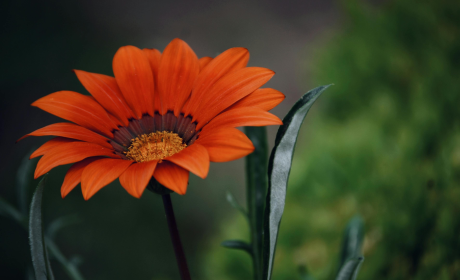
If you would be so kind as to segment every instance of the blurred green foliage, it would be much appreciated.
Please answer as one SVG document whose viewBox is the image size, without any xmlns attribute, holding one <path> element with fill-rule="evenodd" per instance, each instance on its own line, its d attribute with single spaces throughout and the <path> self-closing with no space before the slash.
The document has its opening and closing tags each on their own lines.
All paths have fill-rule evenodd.
<svg viewBox="0 0 460 280">
<path fill-rule="evenodd" d="M 314 84 L 336 83 L 334 87 L 314 107 L 299 139 L 289 186 L 285 212 L 281 227 L 274 269 L 273 279 L 301 279 L 298 268 L 305 265 L 316 279 L 333 279 L 338 267 L 342 233 L 348 220 L 357 212 L 363 216 L 366 228 L 363 252 L 366 259 L 357 279 L 460 279 L 460 30 L 460 1 L 403 0 L 386 2 L 375 7 L 353 1 L 345 4 L 349 15 L 348 22 L 337 35 L 316 54 L 312 67 Z M 205 273 L 208 279 L 250 279 L 250 259 L 243 253 L 220 248 L 210 251 L 205 257 Z M 247 233 L 241 231 L 246 225 L 243 217 L 237 217 L 231 222 L 224 222 L 218 240 L 229 238 L 247 238 Z"/>
</svg>

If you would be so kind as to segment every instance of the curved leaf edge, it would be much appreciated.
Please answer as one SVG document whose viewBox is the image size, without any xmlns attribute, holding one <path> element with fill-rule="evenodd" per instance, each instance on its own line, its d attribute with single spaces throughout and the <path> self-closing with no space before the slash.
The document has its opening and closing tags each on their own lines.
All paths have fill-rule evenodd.
<svg viewBox="0 0 460 280">
<path fill-rule="evenodd" d="M 47 173 L 39 183 L 34 193 L 30 207 L 29 222 L 29 240 L 30 244 L 32 261 L 36 278 L 38 280 L 55 280 L 52 272 L 45 242 L 45 237 L 43 232 L 42 213 L 42 200 L 44 188 L 48 175 Z"/>
<path fill-rule="evenodd" d="M 272 271 L 277 238 L 281 219 L 284 209 L 286 190 L 292 162 L 292 158 L 299 130 L 310 108 L 323 91 L 333 84 L 313 88 L 302 96 L 293 106 L 283 120 L 283 124 L 279 128 L 275 140 L 275 144 L 269 157 L 268 174 L 269 183 L 267 192 L 264 219 L 264 235 L 262 259 L 262 271 L 263 279 L 270 280 Z M 282 194 L 276 194 L 273 196 L 280 201 L 280 205 L 276 205 L 277 211 L 273 211 L 272 194 L 273 172 L 277 154 L 281 143 L 285 137 L 287 132 L 291 127 L 292 121 L 298 117 L 299 111 L 302 116 L 295 124 L 294 131 L 295 137 L 285 141 L 291 140 L 285 148 L 289 153 L 289 162 L 284 162 L 280 165 L 285 167 L 284 174 L 281 174 L 285 180 L 280 186 Z"/>
</svg>

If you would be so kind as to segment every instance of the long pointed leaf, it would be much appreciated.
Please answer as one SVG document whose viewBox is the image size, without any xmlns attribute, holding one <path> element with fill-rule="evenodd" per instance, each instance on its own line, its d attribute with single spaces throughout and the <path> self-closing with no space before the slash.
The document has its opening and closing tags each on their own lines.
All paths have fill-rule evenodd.
<svg viewBox="0 0 460 280">
<path fill-rule="evenodd" d="M 354 258 L 347 260 L 340 270 L 336 278 L 336 280 L 355 280 L 359 271 L 359 269 L 364 259 L 363 257 L 357 257 L 359 258 Z"/>
<path fill-rule="evenodd" d="M 252 253 L 251 246 L 247 243 L 243 241 L 237 240 L 226 240 L 221 243 L 222 246 L 228 248 L 232 249 L 236 249 L 245 251 L 251 255 L 252 255 Z"/>
<path fill-rule="evenodd" d="M 268 176 L 269 184 L 267 196 L 264 220 L 264 224 L 263 271 L 264 279 L 269 280 L 271 277 L 278 233 L 281 220 L 284 210 L 287 186 L 291 167 L 294 150 L 300 128 L 306 115 L 313 104 L 318 97 L 329 85 L 316 88 L 306 93 L 292 108 L 283 120 L 283 124 L 278 130 L 275 141 L 275 145 L 270 156 L 268 168 Z"/>
<path fill-rule="evenodd" d="M 361 256 L 361 249 L 363 241 L 364 235 L 364 224 L 362 219 L 360 216 L 356 216 L 351 219 L 347 225 L 344 236 L 341 253 L 341 259 L 339 267 L 342 267 L 346 261 L 351 258 L 355 258 Z"/>
<path fill-rule="evenodd" d="M 38 185 L 38 186 L 34 194 L 30 208 L 29 223 L 29 235 L 32 259 L 36 278 L 38 280 L 54 280 L 54 277 L 52 273 L 48 257 L 45 243 L 45 239 L 43 234 L 42 217 L 42 200 L 43 192 L 46 181 L 48 175 L 45 175 Z"/>
<path fill-rule="evenodd" d="M 31 150 L 22 160 L 16 174 L 16 186 L 18 201 L 19 208 L 21 212 L 26 217 L 29 211 L 28 209 L 31 193 L 31 181 L 33 180 L 34 168 L 36 164 L 36 159 L 29 160 L 30 156 L 34 150 Z"/>
<path fill-rule="evenodd" d="M 254 152 L 246 157 L 247 196 L 247 205 L 250 224 L 251 244 L 253 255 L 253 261 L 254 279 L 258 280 L 262 279 L 261 268 L 263 237 L 263 222 L 265 198 L 268 185 L 267 168 L 268 170 L 268 149 L 266 127 L 245 127 L 246 134 L 253 144 L 255 148 Z"/>
</svg>

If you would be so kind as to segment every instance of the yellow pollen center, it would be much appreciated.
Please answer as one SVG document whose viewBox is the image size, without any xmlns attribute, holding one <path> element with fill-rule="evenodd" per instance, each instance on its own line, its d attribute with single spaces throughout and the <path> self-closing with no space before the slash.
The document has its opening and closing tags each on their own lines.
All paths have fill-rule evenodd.
<svg viewBox="0 0 460 280">
<path fill-rule="evenodd" d="M 128 149 L 125 153 L 127 158 L 134 161 L 139 162 L 145 162 L 153 160 L 161 160 L 167 157 L 177 153 L 184 149 L 187 145 L 183 143 L 182 138 L 176 133 L 164 131 L 159 131 L 141 135 L 136 138 L 131 140 L 132 142 Z"/>
</svg>

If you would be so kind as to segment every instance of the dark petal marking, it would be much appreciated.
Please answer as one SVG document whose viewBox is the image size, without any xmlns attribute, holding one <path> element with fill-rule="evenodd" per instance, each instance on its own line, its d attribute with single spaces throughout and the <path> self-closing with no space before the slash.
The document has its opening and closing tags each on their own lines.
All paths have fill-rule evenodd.
<svg viewBox="0 0 460 280">
<path fill-rule="evenodd" d="M 187 118 L 186 119 L 182 113 L 181 113 L 178 118 L 178 121 L 176 125 L 175 130 L 174 132 L 178 134 L 178 135 L 182 137 L 185 130 L 184 131 L 187 121 L 188 121 Z"/>
<path fill-rule="evenodd" d="M 191 123 L 192 118 L 191 117 L 188 117 L 184 118 L 178 130 L 177 134 L 183 138 L 184 138 L 185 132 L 186 132 L 188 128 Z"/>
<path fill-rule="evenodd" d="M 157 111 L 154 116 L 155 124 L 155 130 L 157 131 L 161 131 L 165 130 L 163 128 L 163 117 L 164 116 L 160 115 Z"/>
<path fill-rule="evenodd" d="M 113 138 L 116 142 L 121 144 L 123 146 L 128 147 L 131 143 L 131 139 L 132 139 L 136 137 L 132 135 L 126 127 L 119 127 L 119 130 L 114 133 L 114 137 Z"/>
<path fill-rule="evenodd" d="M 149 115 L 145 115 L 140 121 L 144 128 L 146 133 L 148 134 L 149 133 L 155 132 L 155 123 L 154 118 Z"/>
<path fill-rule="evenodd" d="M 130 121 L 128 127 L 127 127 L 129 131 L 130 131 L 132 135 L 137 135 L 135 136 L 141 135 L 146 133 L 142 126 L 141 125 L 139 120 L 135 120 L 135 119 Z"/>
<path fill-rule="evenodd" d="M 192 123 L 189 123 L 186 127 L 183 134 L 182 138 L 186 144 L 189 140 L 196 134 L 196 129 L 195 131 L 196 126 L 196 122 Z"/>
<path fill-rule="evenodd" d="M 176 126 L 175 127 L 173 132 L 176 133 L 178 133 L 179 130 L 182 124 L 183 124 L 184 118 L 183 114 L 181 112 L 177 118 Z"/>
<path fill-rule="evenodd" d="M 173 132 L 176 125 L 177 118 L 174 115 L 172 111 L 168 111 L 166 115 L 163 116 L 163 118 L 164 128 L 163 126 L 164 131 Z"/>
<path fill-rule="evenodd" d="M 116 151 L 115 153 L 114 151 L 114 153 L 122 158 L 122 159 L 127 160 L 128 160 L 128 159 L 124 153 L 121 153 Z"/>
<path fill-rule="evenodd" d="M 116 142 L 114 141 L 109 141 L 110 145 L 111 144 L 115 151 L 121 153 L 127 150 L 127 148 L 122 146 Z"/>
<path fill-rule="evenodd" d="M 128 127 L 118 127 L 118 130 L 113 130 L 113 138 L 109 142 L 112 146 L 118 155 L 122 156 L 122 158 L 126 159 L 125 153 L 132 142 L 132 140 L 144 134 L 148 134 L 153 132 L 164 131 L 177 133 L 182 139 L 185 144 L 190 145 L 197 139 L 199 132 L 196 131 L 197 122 L 191 123 L 192 117 L 186 117 L 182 114 L 176 117 L 171 110 L 164 115 L 161 115 L 157 112 L 155 112 L 154 117 L 148 115 L 144 115 L 140 120 L 130 118 Z"/>
<path fill-rule="evenodd" d="M 198 137 L 199 134 L 194 134 L 192 138 L 186 143 L 188 146 L 193 144 Z"/>
</svg>

